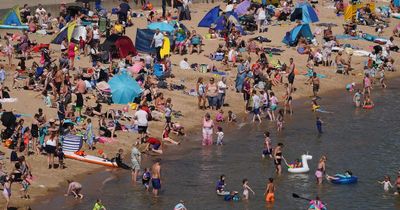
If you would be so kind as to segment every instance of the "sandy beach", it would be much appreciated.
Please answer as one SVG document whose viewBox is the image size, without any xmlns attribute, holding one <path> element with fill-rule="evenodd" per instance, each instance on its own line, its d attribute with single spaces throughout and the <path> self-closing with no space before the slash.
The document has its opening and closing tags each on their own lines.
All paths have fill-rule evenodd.
<svg viewBox="0 0 400 210">
<path fill-rule="evenodd" d="M 62 170 L 48 170 L 46 156 L 32 155 L 27 158 L 32 167 L 33 181 L 29 193 L 32 199 L 28 201 L 19 199 L 18 190 L 19 185 L 13 185 L 13 190 L 16 194 L 11 199 L 10 206 L 22 209 L 44 196 L 52 193 L 55 189 L 67 187 L 66 179 L 77 179 L 96 172 L 104 167 L 68 159 L 64 160 L 67 168 Z M 312 87 L 304 83 L 310 78 L 302 74 L 306 73 L 307 55 L 299 55 L 294 47 L 288 48 L 281 42 L 284 35 L 294 27 L 295 23 L 280 25 L 270 26 L 267 32 L 262 33 L 261 35 L 269 38 L 273 42 L 261 44 L 266 47 L 272 47 L 284 50 L 281 55 L 274 55 L 268 59 L 289 63 L 289 58 L 293 58 L 299 73 L 296 77 L 294 85 L 296 89 L 293 95 L 294 100 L 311 97 L 312 93 Z M 187 141 L 196 141 L 200 144 L 201 140 L 200 127 L 202 118 L 206 112 L 210 112 L 214 118 L 216 112 L 210 110 L 204 111 L 197 109 L 197 98 L 183 93 L 183 91 L 171 91 L 162 89 L 166 98 L 171 98 L 174 105 L 174 110 L 181 111 L 183 117 L 175 120 L 184 126 L 188 136 L 184 137 L 179 137 L 183 144 Z M 187 58 L 189 63 L 208 64 L 212 61 L 207 56 L 214 51 L 223 40 L 205 40 L 202 54 L 172 55 L 173 71 L 175 78 L 169 78 L 168 82 L 176 84 L 184 84 L 188 90 L 194 89 L 198 77 L 202 77 L 206 80 L 214 76 L 218 81 L 221 77 L 210 73 L 203 73 L 179 69 L 179 63 L 183 58 Z M 336 68 L 319 66 L 314 69 L 319 73 L 327 76 L 321 80 L 321 87 L 320 94 L 323 98 L 325 93 L 334 90 L 345 90 L 345 85 L 353 82 L 357 83 L 359 88 L 363 77 L 363 69 L 365 57 L 352 56 L 352 63 L 353 70 L 350 75 L 335 74 Z M 18 99 L 16 103 L 4 103 L 3 108 L 10 110 L 14 109 L 18 113 L 34 115 L 38 109 L 45 107 L 39 92 L 14 89 L 9 94 Z M 224 65 L 219 62 L 213 62 L 220 71 L 226 71 L 229 89 L 227 93 L 226 102 L 229 106 L 223 108 L 225 112 L 230 110 L 244 117 L 244 104 L 241 93 L 236 93 L 234 87 L 236 75 L 236 68 Z M 97 144 L 96 147 L 105 151 L 109 156 L 113 156 L 119 148 L 123 148 L 129 153 L 131 146 L 138 137 L 137 133 L 119 132 L 116 142 L 108 144 Z M 343 16 L 337 17 L 332 9 L 326 7 L 332 3 L 326 3 L 315 6 L 319 15 L 320 23 L 334 23 L 339 26 L 332 28 L 334 34 L 343 34 Z M 198 28 L 197 25 L 208 10 L 218 4 L 200 4 L 191 5 L 192 21 L 181 21 L 190 30 L 194 30 L 203 35 L 207 33 L 208 28 Z M 126 34 L 135 42 L 136 28 L 146 28 L 146 17 L 134 18 L 134 26 L 126 28 Z M 340 43 L 349 43 L 367 51 L 375 44 L 362 40 L 340 40 Z M 163 122 L 151 122 L 149 131 L 152 136 L 161 137 Z M 49 35 L 30 34 L 30 38 L 36 40 L 37 43 L 48 43 L 53 37 Z M 382 37 L 391 37 L 393 28 L 400 22 L 400 20 L 391 18 L 390 26 L 384 30 Z M 11 87 L 15 66 L 6 68 L 7 74 L 6 86 Z M 75 61 L 76 66 L 86 67 L 90 65 L 89 58 L 81 56 L 80 60 Z M 57 59 L 60 55 L 60 46 L 51 44 L 52 56 Z M 400 76 L 400 71 L 386 73 L 388 86 L 392 86 L 390 78 Z M 274 87 L 275 94 L 281 99 L 285 92 L 283 85 Z M 44 108 L 48 118 L 57 118 L 56 109 Z M 0 7 L 7 8 L 14 6 L 15 1 L 3 0 Z M 62 2 L 70 3 L 72 0 L 59 1 L 39 0 L 44 5 Z M 374 28 L 365 26 L 358 27 L 365 32 L 376 34 Z M 20 31 L 4 30 L 0 29 L 1 38 L 7 33 L 20 33 Z M 39 54 L 33 54 L 34 59 L 28 61 L 26 66 L 31 66 L 32 62 L 40 59 Z M 1 160 L 5 165 L 6 171 L 12 167 L 8 159 Z M 95 105 L 94 96 L 87 95 L 91 98 L 85 104 Z M 121 109 L 123 105 L 105 105 L 104 109 L 111 107 Z M 10 151 L 3 146 L 0 150 L 6 152 L 5 157 L 9 157 Z M 33 120 L 28 117 L 24 117 L 26 125 L 30 125 Z M 244 36 L 244 40 L 260 35 L 256 34 Z M 254 53 L 247 55 L 243 57 L 249 56 L 256 61 L 257 57 Z M 25 0 L 19 0 L 18 4 L 33 3 Z M 399 61 L 395 60 L 395 68 L 400 69 Z M 317 27 L 313 24 L 311 26 L 313 33 Z M 97 130 L 98 119 L 93 122 Z M 0 199 L 0 206 L 4 205 L 4 199 Z M 6 65 L 6 59 L 2 58 L 1 63 Z M 321 43 L 323 38 L 319 35 L 317 39 Z M 399 45 L 399 38 L 395 38 L 395 43 Z M 394 57 L 398 58 L 399 53 L 394 53 Z M 96 151 L 90 151 L 89 154 L 96 154 Z M 167 153 L 163 155 L 168 155 L 168 146 L 166 146 Z M 0 44 L 4 44 L 4 40 L 0 40 Z M 83 149 L 88 149 L 86 144 Z M 337 55 L 333 53 L 332 58 Z M 346 59 L 348 55 L 344 53 Z M 16 58 L 13 63 L 17 63 Z"/>
</svg>

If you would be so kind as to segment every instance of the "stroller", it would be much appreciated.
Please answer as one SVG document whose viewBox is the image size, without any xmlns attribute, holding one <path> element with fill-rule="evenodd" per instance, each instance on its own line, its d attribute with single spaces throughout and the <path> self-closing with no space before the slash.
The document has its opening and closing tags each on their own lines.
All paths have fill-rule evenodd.
<svg viewBox="0 0 400 210">
<path fill-rule="evenodd" d="M 103 81 L 98 83 L 97 83 L 95 87 L 96 87 L 96 93 L 97 91 L 96 98 L 99 103 L 107 103 L 109 106 L 112 102 L 113 104 L 111 90 L 109 84 Z"/>
</svg>

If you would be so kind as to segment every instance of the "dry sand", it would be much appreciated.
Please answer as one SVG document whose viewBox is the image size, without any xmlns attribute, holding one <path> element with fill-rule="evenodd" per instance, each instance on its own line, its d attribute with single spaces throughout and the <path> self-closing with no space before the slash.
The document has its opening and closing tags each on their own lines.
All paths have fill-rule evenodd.
<svg viewBox="0 0 400 210">
<path fill-rule="evenodd" d="M 32 172 L 34 176 L 34 181 L 30 188 L 30 195 L 34 199 L 52 192 L 57 187 L 66 187 L 66 180 L 80 176 L 85 176 L 103 167 L 67 159 L 65 162 L 68 169 L 60 170 L 48 170 L 45 156 L 29 156 L 28 161 L 32 166 Z M 182 112 L 184 117 L 177 120 L 185 126 L 189 134 L 195 134 L 191 140 L 200 142 L 199 125 L 205 112 L 197 109 L 197 98 L 183 94 L 181 91 L 171 91 L 163 90 L 166 97 L 171 97 L 175 110 Z M 336 89 L 344 90 L 345 85 L 352 82 L 361 82 L 364 58 L 353 56 L 352 64 L 355 69 L 353 75 L 347 76 L 335 74 L 335 67 L 314 67 L 318 73 L 326 74 L 327 78 L 321 80 L 321 93 Z M 268 32 L 261 34 L 269 38 L 273 41 L 263 45 L 276 47 L 286 50 L 281 56 L 273 56 L 273 58 L 288 63 L 290 57 L 294 57 L 297 68 L 300 72 L 304 72 L 307 56 L 298 54 L 294 48 L 288 48 L 281 43 L 282 38 L 295 24 L 290 25 L 270 26 Z M 39 107 L 45 107 L 40 97 L 35 97 L 40 93 L 31 91 L 17 90 L 11 90 L 11 97 L 18 97 L 18 102 L 10 104 L 2 104 L 7 110 L 16 109 L 17 113 L 34 114 Z M 234 91 L 234 81 L 236 74 L 236 68 L 231 69 L 218 63 L 214 63 L 221 69 L 227 70 L 229 74 L 228 79 L 229 88 L 226 101 L 230 106 L 225 111 L 231 110 L 237 113 L 243 113 L 244 107 L 242 96 Z M 118 132 L 118 142 L 111 144 L 98 144 L 97 147 L 104 150 L 109 155 L 115 154 L 118 148 L 126 148 L 125 151 L 129 152 L 131 146 L 138 134 Z M 195 87 L 195 83 L 198 77 L 210 78 L 214 75 L 178 69 L 175 65 L 173 72 L 176 78 L 167 80 L 178 84 L 184 81 L 185 86 L 190 89 Z M 209 59 L 204 57 L 216 49 L 221 40 L 204 40 L 204 52 L 200 55 L 171 56 L 173 63 L 177 64 L 185 57 L 189 58 L 189 63 L 211 63 Z M 192 6 L 192 21 L 182 21 L 190 29 L 195 29 L 201 34 L 205 34 L 208 29 L 195 27 L 204 15 L 214 5 L 208 4 L 197 4 Z M 318 4 L 320 22 L 332 22 L 340 26 L 332 28 L 335 34 L 343 33 L 342 27 L 343 17 L 336 17 L 332 9 L 327 9 Z M 308 78 L 298 74 L 295 81 L 295 86 L 298 90 L 293 94 L 294 99 L 311 96 L 311 86 L 303 84 Z M 19 199 L 18 191 L 19 185 L 13 184 L 13 195 L 11 199 L 11 206 L 21 208 L 33 201 L 26 201 Z M 127 35 L 134 40 L 137 27 L 145 29 L 146 23 L 145 18 L 135 19 L 135 26 L 127 29 Z M 150 133 L 155 136 L 161 136 L 163 122 L 150 122 Z M 374 43 L 364 41 L 352 41 L 340 40 L 341 43 L 351 43 L 366 50 Z M 391 19 L 390 27 L 385 30 L 383 36 L 389 37 L 393 28 L 400 20 Z M 47 43 L 51 40 L 50 36 L 30 35 L 40 43 Z M 89 63 L 88 58 L 82 58 L 76 62 L 76 66 L 88 67 Z M 284 86 L 272 87 L 280 99 L 283 95 Z M 44 108 L 48 117 L 56 117 L 56 110 Z M 7 69 L 7 85 L 11 87 L 12 70 Z M 12 7 L 13 1 L 3 0 L 1 7 Z M 59 56 L 59 46 L 52 46 L 54 58 Z M 362 30 L 374 34 L 373 28 L 361 26 Z M 2 161 L 6 163 L 6 169 L 12 168 L 7 159 Z M 387 77 L 397 76 L 399 72 L 392 73 L 388 72 Z M 40 3 L 54 3 L 54 1 L 47 1 L 41 0 Z M 10 31 L 0 30 L 1 36 Z M 243 37 L 246 40 L 259 34 Z M 9 151 L 3 147 L 0 151 L 6 151 L 8 158 Z M 30 125 L 30 119 L 26 118 L 26 125 Z M 0 199 L 0 206 L 4 204 L 4 199 Z M 113 105 L 113 107 L 121 108 L 123 106 Z M 96 118 L 93 125 L 98 125 Z M 313 32 L 317 26 L 312 26 Z M 255 60 L 255 54 L 250 55 Z M 398 69 L 398 60 L 395 65 Z M 392 85 L 389 79 L 388 86 Z M 33 58 L 37 61 L 40 57 Z M 93 103 L 93 98 L 88 103 Z M 26 2 L 21 0 L 17 3 Z M 399 41 L 397 37 L 395 44 Z M 395 58 L 399 56 L 396 52 Z M 28 66 L 33 62 L 29 61 Z"/>
</svg>

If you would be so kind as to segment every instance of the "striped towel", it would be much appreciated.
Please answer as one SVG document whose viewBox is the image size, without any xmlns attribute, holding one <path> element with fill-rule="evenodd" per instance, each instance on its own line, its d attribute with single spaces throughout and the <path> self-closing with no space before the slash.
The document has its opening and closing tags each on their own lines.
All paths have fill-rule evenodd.
<svg viewBox="0 0 400 210">
<path fill-rule="evenodd" d="M 64 136 L 63 137 L 62 145 L 63 151 L 75 152 L 80 150 L 82 146 L 82 137 L 80 136 L 69 134 L 68 134 Z"/>
</svg>

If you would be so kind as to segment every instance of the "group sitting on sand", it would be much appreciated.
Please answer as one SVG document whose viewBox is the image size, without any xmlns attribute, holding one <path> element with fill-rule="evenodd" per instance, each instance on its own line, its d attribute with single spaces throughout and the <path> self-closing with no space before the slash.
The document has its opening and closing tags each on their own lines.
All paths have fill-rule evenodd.
<svg viewBox="0 0 400 210">
<path fill-rule="evenodd" d="M 94 8 L 86 0 L 81 6 L 69 7 L 64 3 L 60 4 L 59 15 L 50 14 L 40 3 L 33 10 L 26 4 L 20 10 L 20 19 L 28 28 L 17 32 L 0 29 L 2 54 L 6 60 L 0 62 L 0 102 L 2 129 L 1 138 L 6 148 L 0 154 L 0 158 L 9 157 L 9 163 L 0 165 L 0 178 L 7 210 L 13 191 L 19 190 L 22 199 L 30 199 L 29 188 L 44 180 L 41 173 L 56 174 L 58 169 L 64 173 L 73 171 L 77 164 L 64 160 L 72 156 L 91 157 L 115 164 L 121 169 L 131 170 L 133 185 L 140 176 L 146 190 L 152 188 L 153 196 L 159 196 L 161 187 L 161 163 L 159 159 L 150 167 L 143 167 L 142 158 L 143 153 L 153 156 L 163 155 L 168 147 L 184 144 L 185 130 L 192 120 L 201 128 L 203 146 L 227 144 L 224 126 L 235 125 L 239 114 L 251 114 L 251 121 L 261 123 L 265 120 L 273 122 L 277 133 L 284 133 L 286 120 L 294 114 L 293 102 L 296 97 L 312 92 L 312 110 L 319 114 L 330 113 L 320 108 L 318 95 L 322 85 L 342 76 L 335 73 L 346 75 L 345 80 L 363 77 L 359 90 L 354 83 L 350 88 L 356 90 L 353 99 L 355 106 L 371 110 L 374 106 L 372 90 L 377 83 L 383 88 L 387 88 L 386 73 L 396 71 L 395 59 L 399 48 L 396 44 L 398 31 L 383 43 L 379 38 L 390 25 L 385 16 L 371 11 L 368 4 L 358 11 L 357 18 L 344 26 L 344 36 L 368 40 L 370 34 L 358 30 L 359 24 L 370 25 L 376 28 L 375 46 L 369 49 L 363 62 L 357 56 L 358 47 L 340 40 L 333 24 L 324 24 L 312 33 L 310 27 L 305 27 L 303 18 L 296 18 L 294 26 L 309 31 L 295 35 L 288 31 L 284 39 L 289 48 L 283 49 L 270 44 L 277 41 L 270 32 L 293 21 L 291 15 L 297 5 L 291 1 L 280 1 L 275 6 L 267 5 L 267 0 L 249 4 L 245 10 L 239 8 L 247 2 L 239 0 L 226 1 L 221 20 L 207 25 L 206 30 L 187 28 L 179 20 L 191 25 L 190 8 L 197 8 L 186 0 L 173 0 L 169 12 L 167 6 L 170 0 L 162 0 L 162 12 L 156 11 L 151 3 L 141 0 L 141 12 L 135 11 L 132 2 L 121 0 L 120 4 L 109 11 L 97 0 Z M 145 54 L 137 53 L 131 41 L 133 30 L 137 28 L 136 22 L 144 21 L 148 24 L 159 25 L 152 32 Z M 278 175 L 282 174 L 283 144 L 279 143 L 273 149 L 270 132 L 266 131 L 262 156 L 273 160 Z M 217 188 L 217 194 L 227 195 L 226 200 L 239 199 L 237 191 L 225 192 L 225 176 L 221 176 Z M 82 199 L 82 185 L 75 181 L 69 181 L 67 194 Z M 274 179 L 270 177 L 265 192 L 266 202 L 274 202 L 276 186 Z M 130 40 L 116 50 L 116 40 L 107 46 L 100 42 L 126 36 Z M 326 160 L 322 158 L 317 171 L 318 183 L 322 183 Z M 243 199 L 248 200 L 251 189 L 247 180 L 243 179 Z M 343 13 L 343 2 L 338 1 L 335 13 Z M 322 135 L 322 120 L 317 116 L 317 130 Z M 130 161 L 124 161 L 124 151 L 130 150 Z M 105 209 L 100 199 L 96 201 L 97 209 Z M 298 168 L 303 166 L 297 160 L 291 167 Z M 77 24 L 71 36 L 69 26 Z M 183 202 L 175 208 L 185 209 Z M 318 10 L 319 6 L 313 5 L 309 9 Z M 300 80 L 312 88 L 304 88 Z M 50 36 L 55 37 L 50 47 Z M 183 61 L 176 66 L 177 58 Z M 178 70 L 175 66 L 185 69 Z"/>
</svg>

